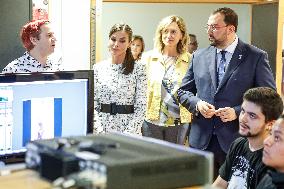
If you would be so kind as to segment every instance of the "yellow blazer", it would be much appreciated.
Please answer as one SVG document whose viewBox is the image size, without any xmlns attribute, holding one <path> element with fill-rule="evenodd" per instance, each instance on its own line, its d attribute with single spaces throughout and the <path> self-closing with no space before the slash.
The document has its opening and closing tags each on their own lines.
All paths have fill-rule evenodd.
<svg viewBox="0 0 284 189">
<path fill-rule="evenodd" d="M 163 61 L 161 53 L 154 51 L 146 58 L 147 80 L 147 88 L 148 86 L 147 95 L 147 103 L 146 120 L 159 120 L 159 115 L 161 100 L 161 89 L 162 81 L 165 71 L 165 67 L 159 62 Z M 178 85 L 173 90 L 177 91 L 181 84 L 182 80 L 185 75 L 190 63 L 192 56 L 188 53 L 182 53 L 177 59 L 175 66 L 176 71 L 178 75 Z M 191 123 L 191 113 L 185 108 L 180 104 L 180 113 L 181 123 Z M 175 96 L 177 95 L 175 91 Z"/>
</svg>

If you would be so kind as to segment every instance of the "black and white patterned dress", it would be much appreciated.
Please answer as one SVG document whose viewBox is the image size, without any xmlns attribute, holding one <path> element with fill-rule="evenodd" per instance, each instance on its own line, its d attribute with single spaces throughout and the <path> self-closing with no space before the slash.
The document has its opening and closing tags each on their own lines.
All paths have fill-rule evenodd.
<svg viewBox="0 0 284 189">
<path fill-rule="evenodd" d="M 46 64 L 44 66 L 30 55 L 28 52 L 25 52 L 22 56 L 14 60 L 10 63 L 3 69 L 2 73 L 17 73 L 36 72 L 51 72 L 58 71 L 62 70 L 61 65 L 61 58 L 56 60 L 56 59 L 48 57 Z"/>
<path fill-rule="evenodd" d="M 95 109 L 94 114 L 94 133 L 101 133 L 116 132 L 141 135 L 141 128 L 145 117 L 146 105 L 146 88 L 147 84 L 145 66 L 138 62 L 135 63 L 133 72 L 127 75 L 124 75 L 121 70 L 122 66 L 121 64 L 112 64 L 110 59 L 103 61 L 98 63 L 94 65 L 94 105 Z M 115 103 L 119 105 L 134 105 L 134 114 L 121 114 L 111 115 L 108 113 L 100 112 L 100 104 L 106 104 Z"/>
</svg>

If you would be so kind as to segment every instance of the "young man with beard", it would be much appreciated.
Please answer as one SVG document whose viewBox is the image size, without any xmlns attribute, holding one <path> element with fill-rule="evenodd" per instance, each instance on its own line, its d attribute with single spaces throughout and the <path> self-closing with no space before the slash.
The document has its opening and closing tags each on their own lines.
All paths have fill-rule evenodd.
<svg viewBox="0 0 284 189">
<path fill-rule="evenodd" d="M 230 147 L 224 163 L 219 170 L 219 175 L 213 184 L 214 187 L 233 189 L 256 188 L 256 187 L 267 171 L 267 167 L 262 162 L 263 141 L 268 136 L 275 121 L 281 114 L 283 111 L 283 103 L 279 94 L 271 88 L 263 87 L 249 89 L 244 95 L 239 118 L 239 133 L 242 137 L 235 140 Z"/>
<path fill-rule="evenodd" d="M 218 9 L 211 14 L 205 27 L 211 44 L 208 48 L 197 50 L 193 55 L 190 66 L 186 74 L 178 91 L 178 101 L 193 114 L 189 139 L 190 146 L 198 149 L 210 151 L 214 153 L 214 173 L 215 179 L 218 175 L 218 170 L 223 163 L 231 143 L 238 137 L 238 117 L 240 113 L 243 94 L 249 89 L 255 87 L 269 87 L 275 89 L 275 82 L 268 61 L 267 53 L 253 46 L 243 42 L 237 37 L 238 16 L 232 9 L 224 7 Z"/>
</svg>

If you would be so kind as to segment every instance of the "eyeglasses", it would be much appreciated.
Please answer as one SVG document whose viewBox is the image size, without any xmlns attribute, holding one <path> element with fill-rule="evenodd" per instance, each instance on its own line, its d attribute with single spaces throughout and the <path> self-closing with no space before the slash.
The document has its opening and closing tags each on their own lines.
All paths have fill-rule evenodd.
<svg viewBox="0 0 284 189">
<path fill-rule="evenodd" d="M 207 25 L 204 27 L 206 31 L 211 30 L 213 32 L 215 32 L 220 29 L 228 26 L 229 25 L 223 26 L 209 25 Z"/>
</svg>

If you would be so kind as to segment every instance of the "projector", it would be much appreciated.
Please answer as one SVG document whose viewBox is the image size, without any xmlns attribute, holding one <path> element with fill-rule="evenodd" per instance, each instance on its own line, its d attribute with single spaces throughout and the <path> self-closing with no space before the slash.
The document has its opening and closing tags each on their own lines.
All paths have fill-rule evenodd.
<svg viewBox="0 0 284 189">
<path fill-rule="evenodd" d="M 128 135 L 113 133 L 110 134 L 92 135 L 81 137 L 58 138 L 47 140 L 39 140 L 31 142 L 27 145 L 27 150 L 25 159 L 27 167 L 38 171 L 42 177 L 52 181 L 60 177 L 77 174 L 88 171 L 100 177 L 99 182 L 104 181 L 104 188 L 109 189 L 166 189 L 211 184 L 213 176 L 213 156 L 211 153 L 197 150 L 155 139 L 144 137 L 136 137 Z"/>
</svg>

